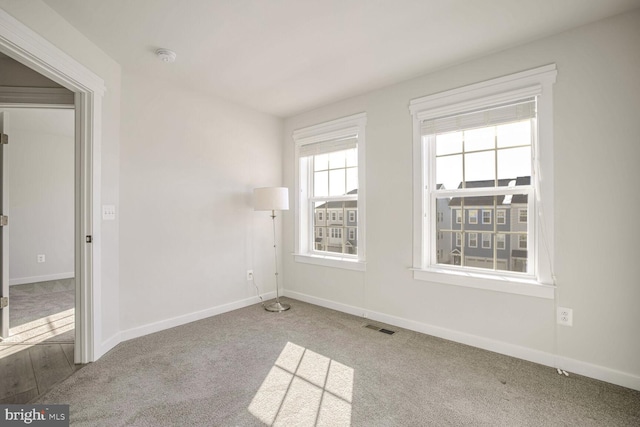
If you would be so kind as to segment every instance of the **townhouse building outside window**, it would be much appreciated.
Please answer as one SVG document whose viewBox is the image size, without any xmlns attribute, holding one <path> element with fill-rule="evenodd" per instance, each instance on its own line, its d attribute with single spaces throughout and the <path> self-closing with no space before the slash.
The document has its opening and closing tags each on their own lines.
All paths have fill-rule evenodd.
<svg viewBox="0 0 640 427">
<path fill-rule="evenodd" d="M 293 136 L 296 154 L 296 249 L 295 258 L 297 262 L 309 263 L 349 269 L 364 270 L 364 225 L 365 215 L 364 160 L 366 115 L 363 113 L 294 131 Z"/>
<path fill-rule="evenodd" d="M 474 286 L 553 299 L 553 214 L 553 138 L 551 89 L 556 77 L 555 64 L 410 101 L 410 107 L 414 120 L 414 166 L 414 213 L 414 230 L 418 237 L 414 246 L 414 278 L 465 286 Z M 441 217 L 453 218 L 451 222 L 438 222 Z M 491 220 L 495 211 L 496 221 Z"/>
</svg>

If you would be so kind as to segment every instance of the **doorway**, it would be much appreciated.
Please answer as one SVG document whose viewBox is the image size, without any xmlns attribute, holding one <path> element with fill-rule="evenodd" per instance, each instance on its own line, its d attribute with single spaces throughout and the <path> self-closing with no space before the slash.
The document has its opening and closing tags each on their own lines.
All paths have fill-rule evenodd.
<svg viewBox="0 0 640 427">
<path fill-rule="evenodd" d="M 9 240 L 9 250 L 2 255 L 9 260 L 9 305 L 3 310 L 8 310 L 8 335 L 4 335 L 0 344 L 0 370 L 14 381 L 0 381 L 0 403 L 23 403 L 44 392 L 54 384 L 72 374 L 76 369 L 74 362 L 75 320 L 75 258 L 74 237 L 75 221 L 75 122 L 73 106 L 66 108 L 20 108 L 0 109 L 3 121 L 3 134 L 8 135 L 9 143 L 3 147 L 3 168 L 2 172 L 3 213 L 8 215 L 11 226 L 3 227 L 3 240 Z"/>
<path fill-rule="evenodd" d="M 87 363 L 97 359 L 114 345 L 113 341 L 104 343 L 101 336 L 102 326 L 101 307 L 101 226 L 100 222 L 101 154 L 102 98 L 105 92 L 104 80 L 17 19 L 0 9 L 0 52 L 55 83 L 71 93 L 71 103 L 75 109 L 75 138 L 76 156 L 74 164 L 76 173 L 76 222 L 74 243 L 76 256 L 75 263 L 76 292 L 75 297 L 75 332 L 74 363 Z M 49 100 L 57 95 L 56 91 L 45 91 L 41 93 L 17 93 L 19 99 L 27 98 L 36 103 L 41 103 L 41 99 Z M 16 103 L 1 95 L 2 102 Z"/>
</svg>

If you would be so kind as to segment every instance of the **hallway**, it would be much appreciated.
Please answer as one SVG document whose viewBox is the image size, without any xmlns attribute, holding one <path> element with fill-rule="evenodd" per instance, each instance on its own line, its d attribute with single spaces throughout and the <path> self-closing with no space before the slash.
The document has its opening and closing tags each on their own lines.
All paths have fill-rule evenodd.
<svg viewBox="0 0 640 427">
<path fill-rule="evenodd" d="M 0 403 L 5 404 L 27 403 L 82 367 L 73 363 L 75 323 L 74 309 L 75 285 L 74 278 L 44 282 L 10 286 L 10 337 L 0 343 Z"/>
</svg>

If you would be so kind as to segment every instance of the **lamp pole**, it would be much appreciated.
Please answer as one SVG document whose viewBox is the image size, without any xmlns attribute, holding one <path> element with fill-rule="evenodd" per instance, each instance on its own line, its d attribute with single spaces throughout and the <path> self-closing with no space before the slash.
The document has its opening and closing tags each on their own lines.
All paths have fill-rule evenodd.
<svg viewBox="0 0 640 427">
<path fill-rule="evenodd" d="M 273 242 L 275 266 L 276 293 L 276 300 L 272 303 L 265 306 L 265 310 L 273 312 L 278 312 L 285 311 L 290 309 L 290 304 L 281 304 L 279 300 L 278 267 L 277 249 L 276 240 L 276 235 L 275 210 L 272 210 L 271 219 L 272 217 L 273 235 Z"/>
</svg>

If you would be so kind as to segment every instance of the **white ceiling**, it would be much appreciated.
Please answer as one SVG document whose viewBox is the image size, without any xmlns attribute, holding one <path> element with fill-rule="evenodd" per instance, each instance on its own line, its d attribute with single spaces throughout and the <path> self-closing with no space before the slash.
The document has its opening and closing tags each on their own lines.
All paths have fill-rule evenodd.
<svg viewBox="0 0 640 427">
<path fill-rule="evenodd" d="M 123 66 L 124 70 L 158 75 L 184 87 L 203 91 L 281 117 L 286 117 L 332 102 L 405 80 L 444 67 L 543 37 L 639 7 L 640 0 L 43 0 Z M 161 63 L 152 53 L 161 46 L 177 51 L 177 62 L 172 64 Z"/>
</svg>

